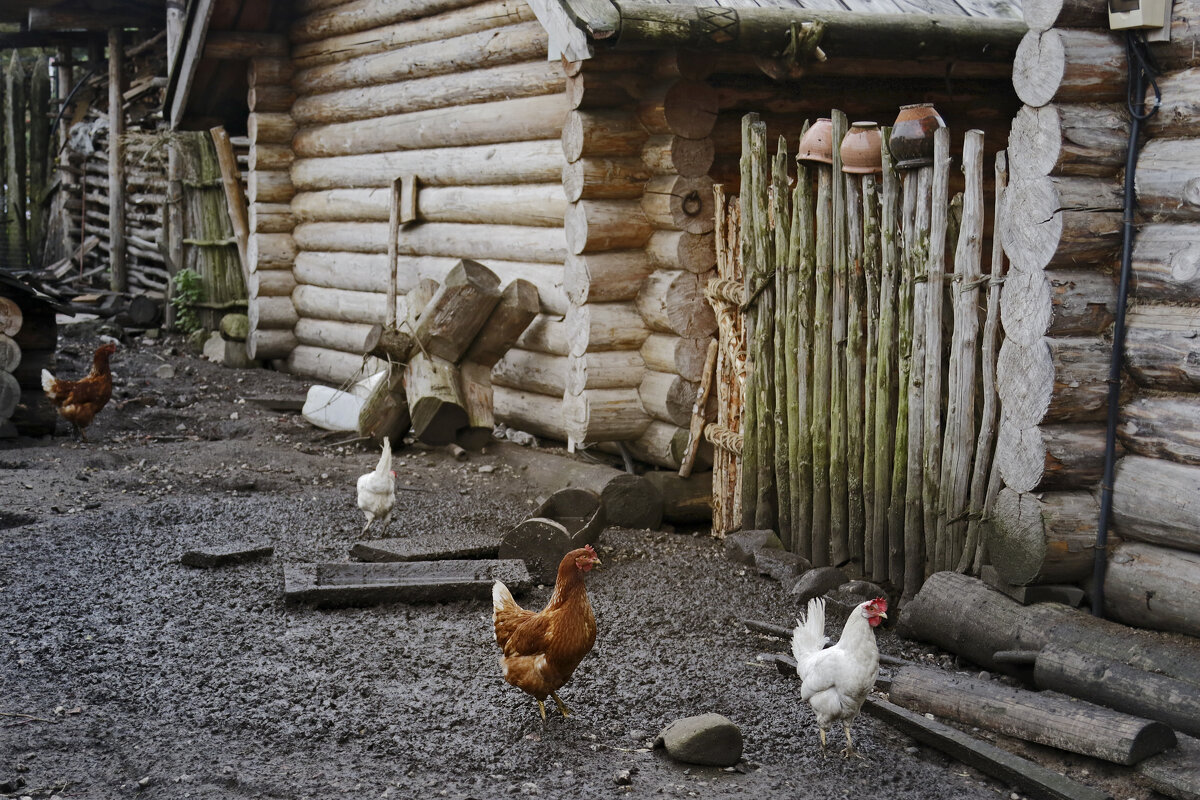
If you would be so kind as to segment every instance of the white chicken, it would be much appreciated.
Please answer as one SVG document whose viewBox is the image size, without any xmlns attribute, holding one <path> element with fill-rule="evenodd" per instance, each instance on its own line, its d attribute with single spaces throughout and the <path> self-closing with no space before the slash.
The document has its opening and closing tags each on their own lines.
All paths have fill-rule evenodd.
<svg viewBox="0 0 1200 800">
<path fill-rule="evenodd" d="M 361 532 L 365 534 L 374 520 L 382 519 L 382 528 L 386 532 L 395 503 L 395 473 L 391 470 L 392 456 L 389 438 L 385 437 L 383 441 L 382 452 L 376 469 L 359 477 L 357 483 L 358 496 L 357 501 L 359 508 L 363 510 L 367 520 Z"/>
<path fill-rule="evenodd" d="M 799 619 L 793 634 L 792 649 L 802 683 L 801 698 L 813 708 L 819 725 L 822 753 L 826 752 L 826 732 L 832 722 L 841 721 L 848 746 L 841 752 L 845 758 L 856 754 L 850 732 L 851 725 L 876 680 L 879 662 L 879 654 L 873 629 L 886 617 L 887 598 L 878 598 L 859 604 L 849 615 L 837 644 L 825 649 L 825 600 L 815 597 L 808 604 L 806 616 Z"/>
</svg>

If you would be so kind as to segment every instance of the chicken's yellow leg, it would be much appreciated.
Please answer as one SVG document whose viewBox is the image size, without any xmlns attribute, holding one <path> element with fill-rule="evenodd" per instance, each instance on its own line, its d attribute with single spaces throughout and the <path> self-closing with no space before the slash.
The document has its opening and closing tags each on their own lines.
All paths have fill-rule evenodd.
<svg viewBox="0 0 1200 800">
<path fill-rule="evenodd" d="M 537 700 L 537 701 L 542 719 L 544 723 L 547 719 L 544 703 L 542 700 Z"/>
<path fill-rule="evenodd" d="M 564 702 L 561 700 L 555 692 L 551 692 L 551 695 L 560 711 L 564 717 L 570 716 L 571 712 Z"/>
<path fill-rule="evenodd" d="M 823 756 L 827 756 L 826 743 L 826 730 L 822 726 L 819 730 L 821 742 L 821 748 Z"/>
<path fill-rule="evenodd" d="M 842 753 L 843 757 L 848 758 L 852 756 L 862 757 L 854 747 L 851 736 L 850 729 L 850 724 L 844 721 L 843 725 L 847 742 L 847 746 Z"/>
</svg>

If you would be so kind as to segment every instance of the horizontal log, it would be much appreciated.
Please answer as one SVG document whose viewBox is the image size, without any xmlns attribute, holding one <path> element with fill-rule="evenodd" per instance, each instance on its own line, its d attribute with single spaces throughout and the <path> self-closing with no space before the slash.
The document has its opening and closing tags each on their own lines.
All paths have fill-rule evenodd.
<svg viewBox="0 0 1200 800">
<path fill-rule="evenodd" d="M 1131 265 L 1133 270 L 1132 296 L 1139 303 L 1153 304 L 1200 305 L 1200 224 L 1152 224 L 1141 225 L 1135 238 Z"/>
<path fill-rule="evenodd" d="M 289 203 L 295 192 L 291 182 L 290 172 L 286 171 L 270 171 L 254 170 L 247 175 L 246 198 L 248 202 L 253 204 L 268 203 Z"/>
<path fill-rule="evenodd" d="M 407 20 L 418 19 L 468 5 L 464 0 L 422 0 L 399 7 L 376 0 L 354 0 L 350 2 L 335 0 L 305 0 L 297 10 L 300 16 L 292 24 L 289 34 L 294 42 L 308 42 L 370 29 Z"/>
<path fill-rule="evenodd" d="M 715 241 L 712 233 L 691 233 L 684 231 L 655 231 L 645 247 L 647 255 L 655 266 L 668 270 L 681 269 L 696 273 L 707 273 L 716 266 L 715 248 Z"/>
<path fill-rule="evenodd" d="M 1200 220 L 1200 146 L 1200 140 L 1186 139 L 1147 140 L 1138 155 L 1135 186 L 1139 210 L 1155 221 L 1180 220 Z"/>
<path fill-rule="evenodd" d="M 660 228 L 684 231 L 695 234 L 703 234 L 711 232 L 715 228 L 712 191 L 713 181 L 706 176 L 691 178 L 679 176 L 657 176 L 647 181 L 642 199 L 642 207 L 647 217 Z"/>
<path fill-rule="evenodd" d="M 641 159 L 651 171 L 660 175 L 678 175 L 683 177 L 696 178 L 707 176 L 715 157 L 715 146 L 712 138 L 692 139 L 676 135 L 654 135 L 646 142 L 641 151 Z"/>
<path fill-rule="evenodd" d="M 715 316 L 703 293 L 709 277 L 684 271 L 658 270 L 647 278 L 637 298 L 637 307 L 648 326 L 657 332 L 670 333 L 689 338 L 704 338 L 712 335 L 716 330 Z"/>
<path fill-rule="evenodd" d="M 1011 270 L 1006 277 L 1001 297 L 1001 318 L 1006 336 L 1021 344 L 1033 345 L 1045 336 L 1055 337 L 1097 335 L 1106 332 L 1112 324 L 1115 312 L 1117 287 L 1113 275 L 1103 271 L 1079 269 L 1065 269 L 1051 272 Z"/>
<path fill-rule="evenodd" d="M 261 203 L 256 203 L 249 206 L 248 215 L 249 232 L 253 234 L 290 233 L 296 224 L 295 218 L 289 204 Z"/>
<path fill-rule="evenodd" d="M 678 470 L 687 449 L 689 438 L 689 428 L 677 426 L 654 419 L 641 435 L 627 443 L 629 449 L 638 460 L 674 471 Z M 710 443 L 702 442 L 697 453 L 695 464 L 696 468 L 701 470 L 710 468 L 712 464 L 712 449 Z"/>
<path fill-rule="evenodd" d="M 20 363 L 22 358 L 22 353 L 21 348 L 10 336 L 0 333 L 0 370 L 8 373 L 12 373 L 16 370 Z"/>
<path fill-rule="evenodd" d="M 538 315 L 528 326 L 517 341 L 517 346 L 527 350 L 558 355 L 568 355 L 570 351 L 570 344 L 568 339 L 566 322 L 562 316 L 543 314 Z"/>
<path fill-rule="evenodd" d="M 688 338 L 662 333 L 653 333 L 645 340 L 640 351 L 647 368 L 661 372 L 676 374 L 687 381 L 698 383 L 701 379 L 707 353 L 709 338 Z"/>
<path fill-rule="evenodd" d="M 715 90 L 705 82 L 696 80 L 678 80 L 674 81 L 663 81 L 649 88 L 638 104 L 637 111 L 638 118 L 650 133 L 660 135 L 675 135 L 691 139 L 702 139 L 710 134 L 718 116 L 718 99 Z"/>
<path fill-rule="evenodd" d="M 641 159 L 634 157 L 616 157 L 600 158 L 584 157 L 565 164 L 563 168 L 562 183 L 567 199 L 572 202 L 582 199 L 628 199 L 641 197 L 651 173 Z"/>
<path fill-rule="evenodd" d="M 461 8 L 445 10 L 435 14 L 345 34 L 326 36 L 294 46 L 291 54 L 297 69 L 304 69 L 395 49 L 415 43 L 446 39 L 465 34 L 533 20 L 534 14 L 527 4 L 513 0 L 494 0 Z"/>
<path fill-rule="evenodd" d="M 1194 423 L 1200 419 L 1200 395 L 1192 394 L 1142 395 L 1121 404 L 1118 438 L 1129 454 L 1167 460 L 1200 467 L 1200 427 Z"/>
<path fill-rule="evenodd" d="M 581 305 L 589 303 L 634 300 L 644 280 L 653 271 L 653 266 L 643 251 L 634 249 L 568 255 L 564 267 L 563 286 L 570 303 Z"/>
<path fill-rule="evenodd" d="M 654 418 L 682 427 L 689 426 L 698 391 L 698 384 L 685 380 L 676 374 L 653 371 L 646 371 L 638 390 L 644 409 Z"/>
<path fill-rule="evenodd" d="M 247 71 L 247 82 L 250 87 L 273 85 L 289 85 L 293 72 L 293 63 L 286 55 L 282 57 L 266 56 L 253 57 L 249 60 Z"/>
<path fill-rule="evenodd" d="M 270 329 L 292 330 L 298 318 L 298 314 L 291 297 L 284 297 L 258 297 L 248 305 L 248 314 L 251 330 Z"/>
<path fill-rule="evenodd" d="M 1001 231 L 1005 251 L 1016 270 L 1029 271 L 1095 264 L 1105 265 L 1115 259 L 1119 250 L 1122 200 L 1116 180 L 1076 177 L 1059 178 L 1043 177 L 1014 181 L 1006 190 L 1008 218 Z"/>
<path fill-rule="evenodd" d="M 462 146 L 545 139 L 560 137 L 566 108 L 560 95 L 540 95 L 529 97 L 388 115 L 367 119 L 327 124 L 300 130 L 293 139 L 292 145 L 297 158 L 314 158 L 455 146 Z"/>
<path fill-rule="evenodd" d="M 923 667 L 905 667 L 894 673 L 889 691 L 889 700 L 901 706 L 1002 734 L 1123 765 L 1131 765 L 1174 746 L 1176 741 L 1173 731 L 1166 725 L 1115 711 L 1053 692 L 1034 692 L 990 681 Z"/>
<path fill-rule="evenodd" d="M 283 296 L 290 297 L 297 284 L 296 280 L 292 272 L 284 270 L 260 270 L 250 274 L 247 288 L 250 298 L 254 298 L 266 296 L 276 297 Z"/>
<path fill-rule="evenodd" d="M 1097 424 L 1048 425 L 1021 427 L 1007 422 L 1001 426 L 996 447 L 995 462 L 1007 487 L 1018 492 L 1052 489 L 1074 489 L 1091 487 L 1100 480 L 1104 461 L 1105 427 Z"/>
<path fill-rule="evenodd" d="M 1141 627 L 1184 634 L 1193 637 L 1200 637 L 1200 623 L 1195 614 L 1195 598 L 1200 595 L 1200 554 L 1169 549 L 1139 542 L 1126 542 L 1115 549 L 1110 558 L 1106 574 L 1105 593 L 1105 612 L 1116 620 Z M 1200 704 L 1193 702 L 1197 694 L 1193 684 L 1190 692 L 1193 700 L 1188 707 L 1193 714 L 1192 721 L 1185 730 L 1193 734 L 1200 733 L 1194 714 Z"/>
<path fill-rule="evenodd" d="M 249 271 L 290 270 L 297 256 L 296 244 L 290 233 L 271 234 L 255 233 L 249 236 L 247 243 L 247 258 Z"/>
<path fill-rule="evenodd" d="M 481 225 L 450 223 L 427 223 L 406 228 L 398 238 L 398 253 L 406 255 L 454 256 L 479 260 L 495 259 L 517 261 L 526 260 L 561 263 L 566 257 L 565 238 L 562 229 L 504 225 Z M 316 222 L 297 225 L 292 234 L 298 247 L 305 250 L 375 253 L 387 253 L 388 224 L 382 223 L 360 222 L 331 223 Z"/>
<path fill-rule="evenodd" d="M 348 322 L 371 324 L 386 322 L 386 296 L 381 293 L 340 290 L 302 284 L 297 286 L 291 298 L 299 315 L 303 317 Z"/>
<path fill-rule="evenodd" d="M 446 148 L 302 160 L 295 163 L 291 169 L 292 182 L 297 191 L 309 191 L 322 189 L 386 187 L 391 185 L 392 176 L 404 174 L 419 175 L 423 185 L 489 185 L 557 182 L 561 180 L 563 158 L 559 142 L 548 140 L 453 148 Z"/>
<path fill-rule="evenodd" d="M 1124 164 L 1130 123 L 1128 112 L 1124 105 L 1072 104 L 1040 106 L 1023 106 L 1014 119 L 1008 145 L 1013 179 L 1053 175 L 1114 176 Z"/>
<path fill-rule="evenodd" d="M 629 72 L 615 71 L 594 72 L 589 71 L 567 76 L 565 89 L 568 105 L 575 110 L 600 110 L 627 107 L 637 98 L 641 96 L 646 78 L 643 74 Z"/>
<path fill-rule="evenodd" d="M 565 382 L 565 393 L 575 395 L 580 394 L 589 389 L 607 389 L 637 387 L 646 371 L 640 352 L 632 350 L 588 352 L 580 356 L 572 356 L 568 358 Z"/>
<path fill-rule="evenodd" d="M 1200 551 L 1200 466 L 1180 464 L 1160 459 L 1131 455 L 1118 461 L 1113 486 L 1113 527 L 1123 538 L 1196 553 Z"/>
<path fill-rule="evenodd" d="M 251 146 L 266 144 L 289 145 L 296 130 L 296 125 L 289 113 L 250 113 L 247 118 L 247 131 Z"/>
<path fill-rule="evenodd" d="M 637 200 L 582 200 L 569 206 L 565 216 L 564 229 L 568 252 L 575 255 L 605 251 L 641 248 L 648 240 L 653 232 L 653 227 L 642 212 Z"/>
<path fill-rule="evenodd" d="M 1130 309 L 1127 319 L 1125 366 L 1136 382 L 1143 387 L 1169 391 L 1200 392 L 1200 340 L 1195 336 L 1200 327 L 1200 308 L 1188 308 L 1169 306 L 1137 306 Z"/>
<path fill-rule="evenodd" d="M 247 355 L 250 359 L 264 361 L 270 360 L 287 359 L 298 343 L 293 331 L 285 330 L 256 330 L 250 332 L 246 344 Z"/>
<path fill-rule="evenodd" d="M 564 321 L 570 355 L 580 356 L 588 352 L 614 350 L 637 350 L 650 333 L 636 307 L 631 303 L 592 303 L 584 306 L 571 305 Z"/>
<path fill-rule="evenodd" d="M 388 263 L 386 254 L 363 254 L 340 252 L 305 251 L 297 255 L 294 275 L 300 283 L 334 289 L 385 293 L 388 289 Z M 542 310 L 548 313 L 565 314 L 568 303 L 563 287 L 562 268 L 555 264 L 509 261 L 497 259 L 481 259 L 481 263 L 500 276 L 503 287 L 518 279 L 527 280 L 537 287 Z M 398 258 L 399 292 L 409 292 L 421 279 L 433 279 L 440 283 L 459 259 L 451 257 L 403 256 Z"/>
<path fill-rule="evenodd" d="M 561 396 L 565 391 L 568 368 L 568 357 L 558 356 L 512 348 L 499 360 L 493 369 L 491 377 L 493 384 L 540 394 Z"/>
<path fill-rule="evenodd" d="M 532 61 L 415 79 L 372 86 L 356 87 L 299 97 L 290 112 L 298 124 L 304 126 L 378 117 L 384 115 L 460 106 L 507 98 L 529 97 L 562 93 L 566 80 L 557 64 L 544 61 Z"/>
<path fill-rule="evenodd" d="M 1156 113 L 1143 123 L 1148 135 L 1153 138 L 1181 138 L 1194 137 L 1200 133 L 1200 102 L 1196 96 L 1200 88 L 1200 69 L 1191 68 L 1178 71 L 1172 71 L 1158 77 L 1157 82 L 1162 93 L 1161 105 Z"/>
<path fill-rule="evenodd" d="M 1002 345 L 997 366 L 997 388 L 1007 424 L 1014 424 L 1023 427 L 1056 422 L 1085 422 L 1103 420 L 1107 405 L 1107 380 L 1110 345 L 1103 340 L 1091 338 L 1047 339 L 1028 347 L 1007 339 Z"/>
<path fill-rule="evenodd" d="M 247 102 L 249 109 L 252 113 L 289 112 L 296 98 L 295 92 L 287 85 L 264 85 L 249 88 L 247 95 Z"/>
<path fill-rule="evenodd" d="M 322 348 L 361 354 L 369 351 L 373 325 L 366 323 L 304 317 L 298 320 L 293 331 L 297 342 L 304 345 L 310 345 Z"/>
<path fill-rule="evenodd" d="M 1023 4 L 1023 17 L 1029 30 L 1040 32 L 1055 28 L 1077 28 L 1102 29 L 1108 27 L 1108 20 L 1104 7 L 1086 0 L 1026 0 Z"/>
<path fill-rule="evenodd" d="M 997 496 L 992 527 L 988 539 L 990 557 L 1000 578 L 1010 584 L 1020 586 L 1032 584 L 1075 582 L 1091 574 L 1099 506 L 1091 492 L 1075 491 L 1071 492 L 1021 493 L 1006 487 Z"/>
<path fill-rule="evenodd" d="M 1038 654 L 1034 670 L 1034 681 L 1038 687 L 1086 698 L 1111 708 L 1162 722 L 1182 732 L 1200 735 L 1200 702 L 1194 685 L 1076 648 L 1051 643 Z M 1118 578 L 1123 578 L 1123 570 L 1118 569 Z M 1142 595 L 1138 595 L 1136 603 L 1141 603 Z M 1118 591 L 1124 587 L 1118 583 Z"/>
<path fill-rule="evenodd" d="M 375 373 L 384 368 L 385 364 L 378 359 L 357 354 L 307 345 L 297 344 L 287 356 L 286 367 L 288 372 L 295 375 L 309 377 L 334 386 L 341 386 Z"/>
<path fill-rule="evenodd" d="M 417 216 L 420 221 L 522 225 L 545 227 L 562 227 L 568 204 L 559 183 L 521 185 L 421 187 L 417 195 Z M 384 222 L 388 220 L 390 188 L 371 189 L 337 189 L 299 193 L 292 199 L 292 210 L 301 222 Z"/>
<path fill-rule="evenodd" d="M 562 412 L 567 433 L 575 443 L 584 443 L 635 439 L 647 428 L 651 420 L 642 407 L 636 388 L 620 388 L 616 389 L 591 389 L 577 395 L 567 395 L 563 397 Z"/>
<path fill-rule="evenodd" d="M 1074 30 L 1048 30 L 1043 32 L 1030 31 L 1025 35 L 1017 49 L 1013 66 L 1013 86 L 1020 100 L 1030 106 L 1039 107 L 1052 103 L 1090 102 L 1095 103 L 1116 102 L 1122 100 L 1124 95 L 1125 50 L 1117 37 L 1109 32 Z"/>
<path fill-rule="evenodd" d="M 562 413 L 562 397 L 543 395 L 495 385 L 493 393 L 494 414 L 497 421 L 505 424 L 514 429 L 523 431 L 539 436 L 563 442 L 567 442 L 568 436 Z"/>
<path fill-rule="evenodd" d="M 289 171 L 294 159 L 294 155 L 290 143 L 284 144 L 277 144 L 262 143 L 251 145 L 248 151 L 248 168 L 252 171 Z"/>
<path fill-rule="evenodd" d="M 485 68 L 544 58 L 548 42 L 546 31 L 536 21 L 460 35 L 449 39 L 417 43 L 397 49 L 298 71 L 293 78 L 293 86 L 299 93 L 310 95 L 358 86 L 362 87 Z"/>
<path fill-rule="evenodd" d="M 562 138 L 563 152 L 568 162 L 573 162 L 585 156 L 590 158 L 632 156 L 639 153 L 648 136 L 633 113 L 627 109 L 613 110 L 581 110 L 575 109 L 568 112 L 563 125 Z"/>
</svg>

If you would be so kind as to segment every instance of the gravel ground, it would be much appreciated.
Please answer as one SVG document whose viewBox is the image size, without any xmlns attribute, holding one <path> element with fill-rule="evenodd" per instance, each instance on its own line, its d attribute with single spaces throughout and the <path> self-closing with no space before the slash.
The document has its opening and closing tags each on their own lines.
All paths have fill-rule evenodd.
<svg viewBox="0 0 1200 800">
<path fill-rule="evenodd" d="M 811 712 L 798 698 L 798 686 L 755 658 L 785 643 L 749 634 L 738 622 L 747 616 L 787 623 L 798 609 L 778 585 L 725 558 L 721 544 L 703 532 L 677 533 L 607 529 L 597 546 L 606 566 L 587 579 L 599 626 L 599 641 L 562 694 L 576 714 L 542 723 L 530 698 L 501 681 L 487 603 L 481 601 L 326 610 L 286 605 L 281 597 L 284 565 L 346 558 L 362 527 L 353 482 L 377 461 L 377 452 L 308 427 L 297 415 L 270 411 L 250 398 L 299 396 L 307 384 L 270 370 L 230 371 L 177 352 L 178 339 L 127 345 L 113 359 L 118 378 L 114 400 L 89 430 L 90 444 L 66 437 L 0 443 L 0 739 L 0 795 L 39 798 L 240 798 L 613 796 L 931 799 L 1009 798 L 1011 791 L 864 716 L 854 726 L 865 760 L 822 759 Z M 533 506 L 536 493 L 493 452 L 459 464 L 443 451 L 411 448 L 396 454 L 401 487 L 392 535 L 432 538 L 455 529 L 503 532 Z M 727 715 L 744 731 L 745 759 L 730 770 L 682 766 L 648 747 L 656 732 L 678 717 L 712 711 Z M 213 570 L 183 568 L 177 557 L 190 546 L 265 538 L 276 548 L 270 560 Z M 82 375 L 95 343 L 95 325 L 67 327 L 60 375 Z M 883 630 L 880 647 L 891 654 L 937 658 Z M 530 607 L 546 602 L 550 588 L 540 587 L 522 599 Z M 627 787 L 614 780 L 625 769 L 633 778 Z"/>
</svg>

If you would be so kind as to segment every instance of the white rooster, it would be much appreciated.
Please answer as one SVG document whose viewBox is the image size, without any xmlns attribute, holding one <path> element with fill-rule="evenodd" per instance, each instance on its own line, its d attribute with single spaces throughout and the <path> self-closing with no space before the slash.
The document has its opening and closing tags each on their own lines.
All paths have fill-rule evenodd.
<svg viewBox="0 0 1200 800">
<path fill-rule="evenodd" d="M 826 732 L 832 722 L 841 721 L 848 746 L 841 752 L 845 758 L 856 754 L 849 729 L 876 680 L 879 662 L 879 654 L 873 629 L 886 617 L 887 602 L 884 597 L 860 603 L 849 615 L 837 644 L 825 649 L 825 601 L 819 597 L 809 601 L 806 616 L 799 619 L 793 634 L 792 649 L 802 683 L 801 698 L 813 708 L 819 725 L 822 753 L 826 753 Z"/>
<path fill-rule="evenodd" d="M 359 508 L 363 510 L 366 517 L 366 522 L 362 531 L 364 535 L 374 519 L 381 519 L 383 529 L 386 533 L 396 498 L 394 481 L 395 473 L 391 470 L 392 456 L 389 438 L 384 437 L 381 456 L 375 470 L 359 477 L 357 483 L 358 496 L 357 501 Z"/>
</svg>

